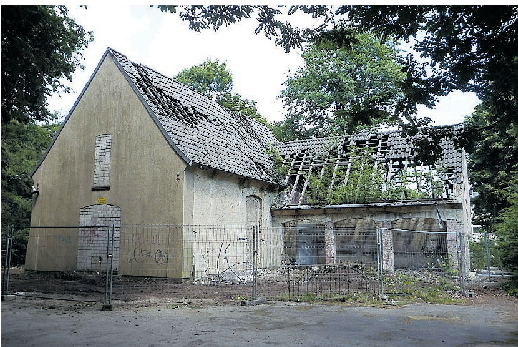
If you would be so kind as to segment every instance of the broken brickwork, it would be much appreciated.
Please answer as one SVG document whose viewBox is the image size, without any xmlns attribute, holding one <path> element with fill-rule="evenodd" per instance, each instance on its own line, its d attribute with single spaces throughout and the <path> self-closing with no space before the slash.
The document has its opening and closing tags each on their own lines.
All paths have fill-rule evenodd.
<svg viewBox="0 0 518 347">
<path fill-rule="evenodd" d="M 93 187 L 109 187 L 110 183 L 111 150 L 112 138 L 111 134 L 104 134 L 96 136 L 95 152 L 94 165 L 94 172 Z"/>
</svg>

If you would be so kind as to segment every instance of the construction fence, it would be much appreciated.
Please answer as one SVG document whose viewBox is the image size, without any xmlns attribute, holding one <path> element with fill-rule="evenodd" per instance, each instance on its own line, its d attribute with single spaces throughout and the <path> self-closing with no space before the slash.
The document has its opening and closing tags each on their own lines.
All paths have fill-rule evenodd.
<svg viewBox="0 0 518 347">
<path fill-rule="evenodd" d="M 416 231 L 380 228 L 369 230 L 306 225 L 272 228 L 265 228 L 258 225 L 235 226 L 120 225 L 113 224 L 104 226 L 52 227 L 31 228 L 26 268 L 50 274 L 45 282 L 47 292 L 68 290 L 65 286 L 75 284 L 80 290 L 98 293 L 106 303 L 116 300 L 130 300 L 147 295 L 162 297 L 190 297 L 209 298 L 222 295 L 228 298 L 257 298 L 297 300 L 308 297 L 337 298 L 355 294 L 366 294 L 375 297 L 383 297 L 412 291 L 408 283 L 419 286 L 436 284 L 445 279 L 454 282 L 461 291 L 465 291 L 464 281 L 467 265 L 466 245 L 462 233 Z M 27 291 L 27 288 L 14 288 L 18 291 Z M 29 290 L 40 290 L 32 286 Z"/>
</svg>

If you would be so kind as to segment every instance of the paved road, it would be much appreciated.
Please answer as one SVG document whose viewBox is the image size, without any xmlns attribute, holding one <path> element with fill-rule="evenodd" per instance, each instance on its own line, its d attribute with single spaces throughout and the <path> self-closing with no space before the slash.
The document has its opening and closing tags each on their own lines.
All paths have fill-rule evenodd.
<svg viewBox="0 0 518 347">
<path fill-rule="evenodd" d="M 15 301 L 2 302 L 2 347 L 19 346 L 238 346 L 398 346 L 508 346 L 518 346 L 518 314 L 515 307 L 493 306 L 412 305 L 401 308 L 385 309 L 362 307 L 351 307 L 324 305 L 296 305 L 280 303 L 254 306 L 214 306 L 195 308 L 168 306 L 122 309 L 115 306 L 113 311 L 87 310 L 72 310 L 35 307 L 22 307 Z"/>
</svg>

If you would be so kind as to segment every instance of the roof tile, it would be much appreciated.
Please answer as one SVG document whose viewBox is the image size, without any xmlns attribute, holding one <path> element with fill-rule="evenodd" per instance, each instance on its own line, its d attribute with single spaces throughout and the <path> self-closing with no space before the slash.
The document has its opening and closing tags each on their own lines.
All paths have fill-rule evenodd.
<svg viewBox="0 0 518 347">
<path fill-rule="evenodd" d="M 278 142 L 266 126 L 249 117 L 234 113 L 229 111 L 210 99 L 195 92 L 184 85 L 148 67 L 131 62 L 125 55 L 110 49 L 110 53 L 126 73 L 137 90 L 169 137 L 171 141 L 185 158 L 201 166 L 208 167 L 242 176 L 269 182 L 273 181 L 270 169 L 272 164 L 271 159 L 267 152 L 270 145 Z"/>
</svg>

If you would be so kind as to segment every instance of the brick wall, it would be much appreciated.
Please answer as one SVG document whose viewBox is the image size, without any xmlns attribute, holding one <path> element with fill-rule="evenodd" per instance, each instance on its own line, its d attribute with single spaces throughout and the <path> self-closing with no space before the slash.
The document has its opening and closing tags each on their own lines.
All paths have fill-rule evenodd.
<svg viewBox="0 0 518 347">
<path fill-rule="evenodd" d="M 111 153 L 111 148 L 112 138 L 111 134 L 105 134 L 96 136 L 95 156 L 94 167 L 94 175 L 93 186 L 98 187 L 102 186 L 104 187 L 110 185 L 110 175 Z"/>
<path fill-rule="evenodd" d="M 107 263 L 107 248 L 109 240 L 108 235 L 110 231 L 110 239 L 113 232 L 114 234 L 113 241 L 113 269 L 118 271 L 119 263 L 120 233 L 120 207 L 106 204 L 98 204 L 84 207 L 80 209 L 80 226 L 100 226 L 97 228 L 79 228 L 78 245 L 77 270 L 105 271 Z M 102 226 L 109 226 L 111 227 L 100 227 Z M 114 230 L 111 226 L 114 225 Z"/>
</svg>

